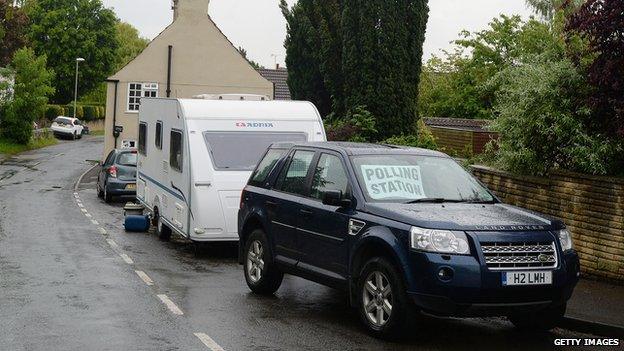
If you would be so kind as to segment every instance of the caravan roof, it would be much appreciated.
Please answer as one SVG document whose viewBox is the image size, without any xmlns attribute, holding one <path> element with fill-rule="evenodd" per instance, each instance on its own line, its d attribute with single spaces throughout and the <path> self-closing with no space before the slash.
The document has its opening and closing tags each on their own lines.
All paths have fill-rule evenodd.
<svg viewBox="0 0 624 351">
<path fill-rule="evenodd" d="M 185 118 L 199 120 L 220 119 L 245 120 L 252 119 L 256 120 L 309 121 L 320 121 L 320 115 L 312 103 L 299 101 L 238 101 L 216 100 L 188 99 L 178 99 Z"/>
</svg>

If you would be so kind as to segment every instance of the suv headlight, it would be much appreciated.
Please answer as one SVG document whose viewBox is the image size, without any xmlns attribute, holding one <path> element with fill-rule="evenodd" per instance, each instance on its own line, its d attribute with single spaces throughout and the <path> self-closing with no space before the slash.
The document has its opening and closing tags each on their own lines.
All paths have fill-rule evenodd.
<svg viewBox="0 0 624 351">
<path fill-rule="evenodd" d="M 410 231 L 410 239 L 411 249 L 440 253 L 468 255 L 470 251 L 466 235 L 462 232 L 453 232 L 446 230 L 441 230 L 427 229 L 416 227 L 412 227 Z"/>
<path fill-rule="evenodd" d="M 557 232 L 561 245 L 563 251 L 573 250 L 573 243 L 572 238 L 570 232 L 566 229 L 562 229 Z"/>
</svg>

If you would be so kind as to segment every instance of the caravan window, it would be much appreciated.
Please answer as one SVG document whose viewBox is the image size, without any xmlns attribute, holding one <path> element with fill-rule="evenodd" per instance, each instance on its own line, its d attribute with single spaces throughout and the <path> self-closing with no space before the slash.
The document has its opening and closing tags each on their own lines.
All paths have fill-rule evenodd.
<svg viewBox="0 0 624 351">
<path fill-rule="evenodd" d="M 307 140 L 307 135 L 303 133 L 254 132 L 205 132 L 204 137 L 212 158 L 215 169 L 219 170 L 234 171 L 252 171 L 256 166 L 267 149 L 272 144 L 278 142 L 303 142 Z"/>
<path fill-rule="evenodd" d="M 170 136 L 170 167 L 178 172 L 182 172 L 183 162 L 183 142 L 182 131 L 172 130 Z"/>
<path fill-rule="evenodd" d="M 146 155 L 146 148 L 147 128 L 147 124 L 143 122 L 139 124 L 139 145 L 138 150 L 142 155 Z"/>
<path fill-rule="evenodd" d="M 159 120 L 156 124 L 155 144 L 156 148 L 160 150 L 162 150 L 162 139 L 163 141 L 162 129 L 163 123 L 160 121 Z"/>
</svg>

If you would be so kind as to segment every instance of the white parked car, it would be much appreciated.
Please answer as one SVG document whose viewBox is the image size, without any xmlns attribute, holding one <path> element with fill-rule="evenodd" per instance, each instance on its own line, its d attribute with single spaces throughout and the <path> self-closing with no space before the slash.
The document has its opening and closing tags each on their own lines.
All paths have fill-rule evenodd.
<svg viewBox="0 0 624 351">
<path fill-rule="evenodd" d="M 68 137 L 74 140 L 82 137 L 84 129 L 84 127 L 79 119 L 69 117 L 59 116 L 54 120 L 52 124 L 51 129 L 56 137 Z"/>
</svg>

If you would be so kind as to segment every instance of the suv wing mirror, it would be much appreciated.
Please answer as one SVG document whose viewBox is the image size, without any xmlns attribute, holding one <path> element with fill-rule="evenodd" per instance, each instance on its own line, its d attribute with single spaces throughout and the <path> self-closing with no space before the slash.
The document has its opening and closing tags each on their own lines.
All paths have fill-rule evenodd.
<svg viewBox="0 0 624 351">
<path fill-rule="evenodd" d="M 342 191 L 334 190 L 330 190 L 323 193 L 323 201 L 322 201 L 324 205 L 335 206 L 345 208 L 349 208 L 352 204 L 352 200 L 343 198 L 343 194 Z"/>
</svg>

